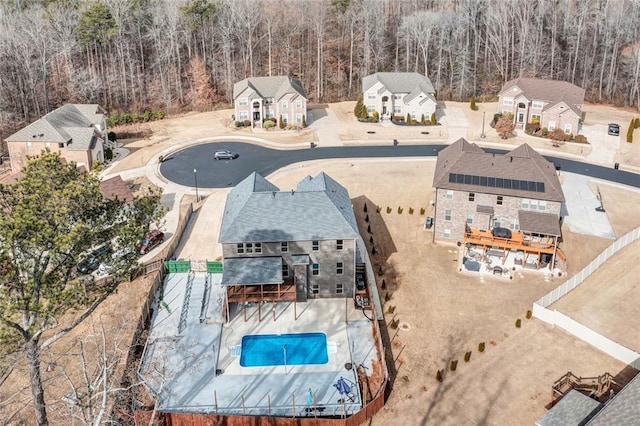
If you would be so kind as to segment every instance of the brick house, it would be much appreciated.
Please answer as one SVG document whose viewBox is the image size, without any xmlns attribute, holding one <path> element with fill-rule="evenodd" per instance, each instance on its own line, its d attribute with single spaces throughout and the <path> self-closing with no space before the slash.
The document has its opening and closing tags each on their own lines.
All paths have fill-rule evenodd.
<svg viewBox="0 0 640 426">
<path fill-rule="evenodd" d="M 551 131 L 557 128 L 561 129 L 567 134 L 578 134 L 585 116 L 581 108 L 584 102 L 585 90 L 568 82 L 555 80 L 547 80 L 532 78 L 519 78 L 506 82 L 499 94 L 498 113 L 509 113 L 513 115 L 516 126 L 523 128 L 526 123 L 539 124 L 541 128 L 546 128 Z"/>
<path fill-rule="evenodd" d="M 6 140 L 11 160 L 12 173 L 17 173 L 25 166 L 30 156 L 36 156 L 46 150 L 60 153 L 61 157 L 69 161 L 76 162 L 78 166 L 84 166 L 87 170 L 91 170 L 95 163 L 104 163 L 104 148 L 107 143 L 107 138 L 105 110 L 96 104 L 67 104 L 49 113 L 10 136 Z"/>
<path fill-rule="evenodd" d="M 227 288 L 227 299 L 230 304 L 236 301 L 304 301 L 315 298 L 354 297 L 355 271 L 364 267 L 361 254 L 364 247 L 359 234 L 350 198 L 347 190 L 323 172 L 313 178 L 309 176 L 300 181 L 295 190 L 282 191 L 258 174 L 254 172 L 235 187 L 227 196 L 218 242 L 222 244 L 224 269 L 222 282 Z"/>
<path fill-rule="evenodd" d="M 375 110 L 382 118 L 390 118 L 395 117 L 404 119 L 409 114 L 413 120 L 420 121 L 422 116 L 429 120 L 432 114 L 436 111 L 437 103 L 433 86 L 429 78 L 421 74 L 410 72 L 379 72 L 364 77 L 362 82 L 363 102 L 370 116 Z"/>
<path fill-rule="evenodd" d="M 271 118 L 277 120 L 281 118 L 284 124 L 293 124 L 301 126 L 304 118 L 306 123 L 307 105 L 307 97 L 301 82 L 295 78 L 284 76 L 273 76 L 271 77 L 254 77 L 245 79 L 235 84 L 233 90 L 235 120 L 251 122 L 252 127 L 262 127 L 263 120 Z"/>
<path fill-rule="evenodd" d="M 475 244 L 488 248 L 499 247 L 503 250 L 519 251 L 535 256 L 537 268 L 542 263 L 554 263 L 557 255 L 561 263 L 565 262 L 564 255 L 557 250 L 563 204 L 565 199 L 554 165 L 545 159 L 528 145 L 524 144 L 505 154 L 500 155 L 485 152 L 479 146 L 460 139 L 439 152 L 433 184 L 436 190 L 434 220 L 434 240 Z M 506 227 L 511 235 L 509 238 L 495 237 L 493 229 Z"/>
</svg>

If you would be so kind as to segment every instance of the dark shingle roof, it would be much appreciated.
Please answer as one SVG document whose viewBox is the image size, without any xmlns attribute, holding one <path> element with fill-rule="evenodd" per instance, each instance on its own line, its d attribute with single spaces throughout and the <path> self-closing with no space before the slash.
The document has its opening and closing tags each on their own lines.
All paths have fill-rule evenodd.
<svg viewBox="0 0 640 426">
<path fill-rule="evenodd" d="M 436 188 L 449 189 L 461 191 L 484 193 L 563 202 L 564 198 L 563 192 L 553 164 L 545 159 L 528 145 L 524 144 L 503 155 L 486 153 L 479 147 L 461 138 L 438 153 L 433 185 Z M 505 188 L 481 186 L 461 183 L 449 182 L 449 173 L 527 181 L 544 183 L 544 191 L 536 192 Z"/>
<path fill-rule="evenodd" d="M 252 242 L 297 241 L 358 238 L 359 234 L 348 191 L 323 172 L 314 178 L 306 177 L 298 185 L 296 190 L 282 191 L 255 172 L 238 184 L 228 195 L 219 238 L 219 243 Z"/>
<path fill-rule="evenodd" d="M 518 210 L 518 222 L 521 231 L 526 232 L 535 233 L 553 236 L 561 236 L 561 233 L 559 221 L 559 217 L 557 214 L 536 212 L 532 211 Z"/>
<path fill-rule="evenodd" d="M 433 95 L 435 91 L 431 82 L 427 76 L 413 72 L 379 72 L 367 76 L 363 78 L 363 91 L 366 91 L 378 82 L 382 83 L 391 93 L 408 93 L 411 98 L 406 101 L 409 101 L 419 93 L 423 93 Z"/>
<path fill-rule="evenodd" d="M 305 91 L 300 80 L 292 77 L 282 76 L 273 76 L 269 77 L 254 77 L 248 78 L 234 84 L 233 93 L 234 100 L 248 87 L 252 88 L 258 96 L 255 97 L 266 98 L 273 98 L 277 101 L 288 93 L 296 93 L 305 98 L 307 98 Z"/>
<path fill-rule="evenodd" d="M 581 106 L 584 102 L 585 90 L 566 81 L 529 78 L 522 77 L 507 81 L 498 95 L 502 95 L 511 90 L 516 96 L 521 93 L 529 100 L 538 100 L 550 103 L 544 108 L 547 109 L 563 101 L 570 108 L 580 117 L 582 116 Z M 514 86 L 519 90 L 513 91 Z"/>
<path fill-rule="evenodd" d="M 587 426 L 613 426 L 636 425 L 640 425 L 640 374 L 638 374 L 609 402 L 604 407 L 592 420 L 587 423 Z"/>
<path fill-rule="evenodd" d="M 109 199 L 117 199 L 126 203 L 130 203 L 134 198 L 132 193 L 129 187 L 125 183 L 119 175 L 118 175 L 106 180 L 100 182 L 100 189 L 104 198 Z"/>
<path fill-rule="evenodd" d="M 246 257 L 244 258 L 225 258 L 222 282 L 223 285 L 236 285 L 240 284 L 244 285 L 261 284 L 275 284 L 283 282 L 282 271 L 282 257 Z"/>
</svg>

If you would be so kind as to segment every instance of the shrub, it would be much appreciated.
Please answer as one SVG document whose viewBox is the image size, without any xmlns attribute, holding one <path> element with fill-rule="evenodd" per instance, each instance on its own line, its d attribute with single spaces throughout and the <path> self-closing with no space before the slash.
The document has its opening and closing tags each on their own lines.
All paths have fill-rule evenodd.
<svg viewBox="0 0 640 426">
<path fill-rule="evenodd" d="M 421 207 L 420 211 L 420 215 L 424 215 L 425 213 L 425 208 L 423 207 Z"/>
<path fill-rule="evenodd" d="M 575 142 L 578 143 L 587 143 L 587 139 L 586 136 L 582 135 L 576 135 L 575 138 Z"/>
<path fill-rule="evenodd" d="M 546 137 L 548 136 L 548 129 L 545 127 L 544 126 L 541 130 L 541 136 Z"/>
<path fill-rule="evenodd" d="M 381 276 L 385 273 L 384 272 L 381 266 L 380 266 L 378 271 L 378 275 Z"/>
<path fill-rule="evenodd" d="M 516 328 L 520 328 L 521 326 L 521 319 L 518 318 L 515 323 Z"/>
<path fill-rule="evenodd" d="M 371 253 L 375 255 L 376 253 L 377 255 L 377 252 L 375 246 L 373 248 L 372 246 Z"/>
<path fill-rule="evenodd" d="M 380 213 L 381 209 L 381 207 L 379 206 L 376 207 L 376 212 L 379 213 Z"/>
<path fill-rule="evenodd" d="M 407 113 L 406 119 L 406 123 L 409 124 L 413 124 L 412 119 L 410 113 Z"/>
<path fill-rule="evenodd" d="M 476 100 L 474 96 L 473 95 L 470 99 L 470 109 L 473 111 L 477 111 L 479 109 L 476 105 Z"/>
<path fill-rule="evenodd" d="M 414 212 L 414 210 L 411 206 L 409 209 L 409 214 L 413 214 Z"/>
<path fill-rule="evenodd" d="M 252 124 L 250 120 L 249 121 L 248 119 L 243 121 L 244 127 L 251 127 Z"/>
<path fill-rule="evenodd" d="M 391 213 L 391 209 L 388 205 L 386 209 L 387 214 L 390 214 Z"/>
<path fill-rule="evenodd" d="M 443 380 L 443 374 L 441 370 L 437 370 L 436 376 L 436 380 L 439 382 L 442 382 Z"/>
<path fill-rule="evenodd" d="M 369 222 L 369 218 L 368 213 L 365 217 L 365 222 Z"/>
<path fill-rule="evenodd" d="M 385 302 L 388 302 L 391 298 L 391 297 L 390 293 L 386 292 L 388 293 L 385 293 Z"/>
<path fill-rule="evenodd" d="M 532 312 L 531 310 L 527 310 L 526 317 L 527 319 L 531 319 L 532 317 Z"/>
<path fill-rule="evenodd" d="M 423 113 L 421 116 L 421 121 L 420 119 L 421 124 L 426 124 L 425 116 Z"/>
<path fill-rule="evenodd" d="M 399 320 L 395 319 L 393 319 L 390 324 L 389 327 L 393 329 L 397 329 L 397 328 L 399 324 Z"/>
<path fill-rule="evenodd" d="M 527 123 L 525 126 L 525 132 L 528 134 L 532 134 L 537 133 L 540 129 L 540 128 L 539 124 L 531 123 Z"/>
<path fill-rule="evenodd" d="M 105 150 L 105 158 L 108 162 L 109 161 L 113 159 L 113 152 L 112 148 L 108 147 Z"/>
<path fill-rule="evenodd" d="M 495 125 L 502 116 L 502 113 L 498 113 L 494 114 L 492 122 L 491 123 L 490 122 L 491 126 L 495 126 Z"/>
<path fill-rule="evenodd" d="M 389 305 L 387 309 L 387 313 L 389 314 L 393 314 L 395 312 L 395 308 L 397 307 L 390 305 Z"/>
<path fill-rule="evenodd" d="M 381 289 L 385 290 L 387 286 L 386 287 L 386 282 L 383 278 L 381 285 Z"/>
<path fill-rule="evenodd" d="M 266 120 L 263 124 L 263 128 L 267 129 L 271 129 L 271 128 L 275 127 L 275 122 L 271 120 Z"/>
<path fill-rule="evenodd" d="M 367 211 L 367 205 L 368 204 L 364 203 L 363 211 L 366 213 Z"/>
<path fill-rule="evenodd" d="M 243 127 L 244 125 L 244 123 L 240 121 L 235 121 L 234 125 L 236 126 L 234 127 Z"/>
<path fill-rule="evenodd" d="M 565 134 L 563 130 L 559 128 L 555 129 L 549 133 L 549 138 L 555 141 L 559 142 L 568 140 L 569 135 Z"/>
<path fill-rule="evenodd" d="M 284 129 L 285 125 L 283 119 L 282 120 L 282 115 L 280 115 L 279 118 L 278 122 L 279 126 L 280 129 Z"/>
<path fill-rule="evenodd" d="M 117 142 L 117 136 L 115 132 L 111 131 L 109 133 L 108 131 L 107 139 L 112 142 Z"/>
<path fill-rule="evenodd" d="M 636 119 L 632 119 L 628 128 L 627 133 L 626 141 L 629 143 L 632 143 L 633 141 L 633 135 L 637 120 Z"/>
<path fill-rule="evenodd" d="M 397 214 L 402 214 L 403 210 L 402 207 L 399 206 L 397 212 L 399 213 Z"/>
<path fill-rule="evenodd" d="M 392 118 L 392 121 L 400 122 L 404 122 L 404 117 L 396 115 L 395 114 Z"/>
<path fill-rule="evenodd" d="M 484 353 L 485 347 L 485 342 L 480 342 L 482 343 L 479 343 L 478 347 L 478 351 L 482 353 L 483 351 Z"/>
<path fill-rule="evenodd" d="M 469 362 L 471 357 L 472 352 L 470 351 L 469 351 L 465 353 L 464 360 L 465 362 Z"/>
<path fill-rule="evenodd" d="M 377 122 L 379 121 L 379 114 L 378 112 L 374 110 L 371 115 L 372 121 Z"/>
<path fill-rule="evenodd" d="M 431 125 L 435 125 L 437 124 L 437 120 L 435 112 L 431 114 L 431 120 L 430 118 L 431 124 Z"/>
<path fill-rule="evenodd" d="M 306 119 L 306 115 L 303 115 L 302 117 L 302 121 L 301 126 L 302 128 L 306 128 L 307 126 Z"/>
<path fill-rule="evenodd" d="M 369 223 L 367 227 L 367 232 L 370 233 L 371 233 L 371 226 Z"/>
<path fill-rule="evenodd" d="M 451 371 L 455 371 L 456 370 L 458 361 L 456 360 L 452 360 L 450 363 L 450 369 Z"/>
</svg>

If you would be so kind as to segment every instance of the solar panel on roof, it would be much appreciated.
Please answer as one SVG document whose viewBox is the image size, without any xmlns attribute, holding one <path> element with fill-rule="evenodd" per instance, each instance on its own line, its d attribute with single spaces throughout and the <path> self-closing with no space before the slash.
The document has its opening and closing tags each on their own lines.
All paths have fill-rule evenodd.
<svg viewBox="0 0 640 426">
<path fill-rule="evenodd" d="M 462 174 L 457 174 L 456 177 L 456 183 L 464 183 L 464 175 Z"/>
<path fill-rule="evenodd" d="M 504 179 L 503 182 L 503 188 L 507 189 L 511 189 L 512 187 L 512 180 L 510 179 Z"/>
<path fill-rule="evenodd" d="M 472 184 L 475 185 L 479 185 L 480 183 L 480 177 L 475 175 L 473 176 L 472 177 Z"/>
<path fill-rule="evenodd" d="M 517 190 L 521 189 L 520 188 L 520 181 L 518 180 L 512 180 L 512 189 Z"/>
<path fill-rule="evenodd" d="M 487 177 L 484 176 L 480 176 L 480 186 L 487 186 Z"/>
<path fill-rule="evenodd" d="M 544 193 L 545 191 L 545 186 L 543 182 L 537 182 L 536 185 L 536 191 Z"/>
<path fill-rule="evenodd" d="M 464 183 L 467 184 L 471 184 L 472 180 L 472 176 L 470 175 L 463 175 L 464 177 Z"/>
<path fill-rule="evenodd" d="M 469 175 L 457 173 L 449 173 L 449 183 L 453 183 L 471 185 L 509 189 L 536 192 L 545 192 L 545 186 L 543 182 L 529 181 L 524 180 L 510 179 L 473 175 Z"/>
<path fill-rule="evenodd" d="M 530 181 L 528 183 L 528 190 L 531 191 L 536 192 L 536 182 Z"/>
<path fill-rule="evenodd" d="M 450 173 L 449 176 L 449 183 L 455 183 L 456 181 L 456 174 L 454 173 Z"/>
<path fill-rule="evenodd" d="M 496 178 L 496 187 L 499 188 L 503 188 L 503 178 Z"/>
<path fill-rule="evenodd" d="M 494 187 L 496 186 L 495 181 L 496 179 L 492 177 L 488 177 L 488 185 L 486 186 L 490 187 Z"/>
</svg>

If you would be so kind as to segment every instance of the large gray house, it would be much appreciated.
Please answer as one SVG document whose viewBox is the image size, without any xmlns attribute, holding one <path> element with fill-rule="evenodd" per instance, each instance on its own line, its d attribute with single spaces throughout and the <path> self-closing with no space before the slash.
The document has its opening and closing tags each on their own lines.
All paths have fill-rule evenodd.
<svg viewBox="0 0 640 426">
<path fill-rule="evenodd" d="M 364 77 L 362 82 L 363 88 L 363 102 L 370 116 L 375 110 L 381 117 L 404 119 L 408 113 L 413 120 L 430 119 L 431 115 L 436 112 L 437 104 L 434 87 L 427 76 L 413 72 L 379 72 Z"/>
<path fill-rule="evenodd" d="M 219 238 L 222 245 L 224 269 L 222 282 L 227 288 L 227 298 L 229 303 L 293 301 L 305 301 L 312 298 L 353 297 L 356 270 L 364 270 L 361 252 L 364 246 L 360 237 L 348 191 L 324 172 L 313 178 L 309 176 L 300 181 L 295 190 L 283 191 L 258 174 L 254 172 L 235 187 L 227 197 Z"/>
<path fill-rule="evenodd" d="M 270 76 L 268 77 L 257 77 L 247 78 L 234 85 L 233 92 L 235 119 L 241 121 L 250 121 L 253 127 L 261 127 L 264 119 L 281 119 L 284 124 L 294 124 L 302 127 L 304 117 L 306 122 L 307 104 L 307 96 L 300 80 L 285 76 Z"/>
</svg>

